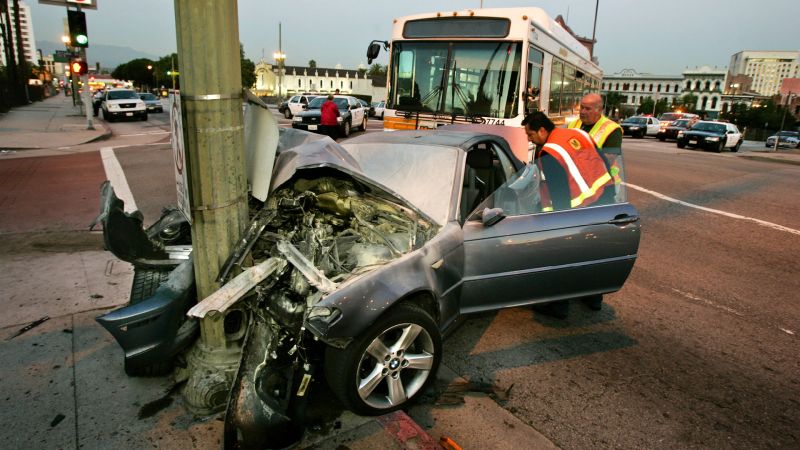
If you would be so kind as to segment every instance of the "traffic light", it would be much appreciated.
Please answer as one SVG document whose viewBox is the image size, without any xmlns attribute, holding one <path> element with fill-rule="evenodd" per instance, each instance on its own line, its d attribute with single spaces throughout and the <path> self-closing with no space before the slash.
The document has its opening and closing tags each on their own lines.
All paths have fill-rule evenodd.
<svg viewBox="0 0 800 450">
<path fill-rule="evenodd" d="M 73 60 L 70 65 L 70 71 L 76 75 L 81 75 L 86 74 L 88 70 L 87 63 L 82 60 Z"/>
<path fill-rule="evenodd" d="M 76 47 L 88 47 L 88 37 L 86 24 L 85 13 L 81 11 L 71 10 L 67 10 L 68 22 L 71 44 Z"/>
</svg>

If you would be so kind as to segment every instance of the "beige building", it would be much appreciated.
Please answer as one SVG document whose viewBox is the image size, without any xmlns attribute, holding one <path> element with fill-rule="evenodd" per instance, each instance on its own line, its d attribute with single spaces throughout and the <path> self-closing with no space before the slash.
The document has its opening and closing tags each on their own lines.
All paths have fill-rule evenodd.
<svg viewBox="0 0 800 450">
<path fill-rule="evenodd" d="M 31 19 L 30 8 L 22 1 L 19 2 L 20 12 L 20 27 L 21 29 L 24 58 L 31 64 L 38 65 L 33 26 Z M 5 66 L 7 65 L 5 54 L 2 50 L 5 46 L 4 37 L 5 33 L 0 33 L 0 65 Z M 16 25 L 14 18 L 14 3 L 9 0 L 8 6 L 12 32 L 15 33 Z M 16 34 L 13 38 L 14 45 L 13 52 L 17 56 L 17 60 L 20 60 L 17 51 Z"/>
<path fill-rule="evenodd" d="M 616 92 L 623 96 L 621 105 L 635 108 L 639 106 L 643 100 L 649 97 L 658 100 L 666 99 L 669 105 L 675 98 L 680 97 L 683 78 L 678 75 L 656 75 L 648 73 L 641 73 L 629 68 L 613 74 L 604 76 L 602 84 L 602 94 Z"/>
<path fill-rule="evenodd" d="M 800 51 L 753 51 L 745 50 L 732 55 L 729 67 L 729 78 L 743 75 L 750 78 L 749 90 L 763 96 L 770 96 L 778 94 L 781 86 L 782 80 L 786 78 L 797 78 L 800 74 Z"/>
<path fill-rule="evenodd" d="M 339 65 L 333 68 L 327 68 L 295 66 L 284 66 L 280 75 L 278 66 L 261 61 L 255 67 L 256 82 L 253 88 L 256 94 L 262 96 L 279 96 L 284 98 L 303 92 L 325 94 L 334 93 L 337 88 L 344 95 L 353 94 L 371 96 L 374 101 L 385 100 L 385 84 L 378 86 L 373 86 L 373 80 L 360 70 L 348 70 Z"/>
</svg>

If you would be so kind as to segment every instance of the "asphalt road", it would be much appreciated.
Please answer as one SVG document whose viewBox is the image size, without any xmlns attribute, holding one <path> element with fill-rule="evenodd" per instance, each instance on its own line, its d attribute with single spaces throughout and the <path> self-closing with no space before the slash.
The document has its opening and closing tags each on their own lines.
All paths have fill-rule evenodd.
<svg viewBox="0 0 800 450">
<path fill-rule="evenodd" d="M 694 150 L 678 150 L 674 143 L 626 138 L 623 144 L 630 200 L 640 211 L 643 229 L 639 257 L 631 276 L 622 291 L 608 296 L 601 312 L 593 312 L 576 302 L 568 319 L 559 320 L 537 314 L 527 307 L 468 317 L 445 342 L 444 364 L 469 380 L 491 384 L 510 393 L 500 405 L 563 448 L 800 448 L 800 294 L 796 263 L 800 248 L 800 166 L 750 160 L 731 153 L 716 154 Z M 152 114 L 147 122 L 112 123 L 114 137 L 96 146 L 113 148 L 147 224 L 157 219 L 161 206 L 175 202 L 167 114 Z M 79 154 L 62 157 L 96 185 L 105 178 L 100 165 L 83 163 Z M 380 120 L 370 120 L 367 132 L 378 132 L 383 126 Z M 86 217 L 77 217 L 74 224 L 85 229 Z M 280 118 L 281 126 L 290 126 L 290 121 Z M 424 405 L 415 415 L 425 417 Z"/>
</svg>

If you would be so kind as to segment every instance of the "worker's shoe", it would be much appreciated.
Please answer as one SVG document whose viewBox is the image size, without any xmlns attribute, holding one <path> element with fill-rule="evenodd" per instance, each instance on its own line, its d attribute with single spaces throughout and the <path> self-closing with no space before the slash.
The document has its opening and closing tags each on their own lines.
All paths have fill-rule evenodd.
<svg viewBox="0 0 800 450">
<path fill-rule="evenodd" d="M 569 308 L 569 300 L 561 300 L 563 301 L 558 301 L 544 304 L 534 305 L 533 308 L 535 312 L 545 315 L 557 318 L 562 320 L 568 318 Z"/>
<path fill-rule="evenodd" d="M 594 311 L 599 311 L 602 309 L 603 295 L 595 295 L 593 296 L 585 297 L 580 300 L 590 309 Z"/>
</svg>

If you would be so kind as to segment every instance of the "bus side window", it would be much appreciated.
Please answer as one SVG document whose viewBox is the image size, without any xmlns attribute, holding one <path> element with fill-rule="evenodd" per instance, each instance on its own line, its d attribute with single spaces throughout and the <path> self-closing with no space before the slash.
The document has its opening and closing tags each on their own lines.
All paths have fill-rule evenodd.
<svg viewBox="0 0 800 450">
<path fill-rule="evenodd" d="M 525 113 L 530 113 L 541 109 L 540 100 L 541 80 L 542 76 L 543 58 L 543 53 L 530 45 L 527 67 L 526 93 L 525 106 Z"/>
</svg>

